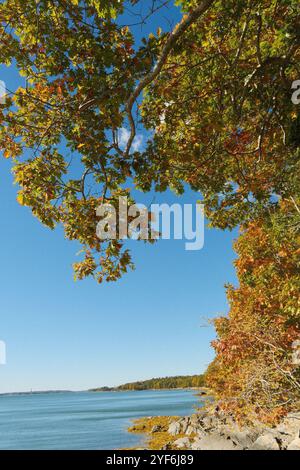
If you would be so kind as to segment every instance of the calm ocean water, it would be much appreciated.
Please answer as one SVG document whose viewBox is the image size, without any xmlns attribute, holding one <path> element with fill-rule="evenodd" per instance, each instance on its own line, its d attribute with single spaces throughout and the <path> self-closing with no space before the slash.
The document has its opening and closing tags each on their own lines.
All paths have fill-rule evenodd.
<svg viewBox="0 0 300 470">
<path fill-rule="evenodd" d="M 195 406 L 200 406 L 199 397 L 195 396 L 193 391 L 172 390 L 173 391 L 109 392 L 93 393 L 85 392 L 0 396 L 0 449 L 97 449 L 103 449 L 107 450 L 135 446 L 141 442 L 142 437 L 130 434 L 126 431 L 132 418 L 156 415 L 187 415 L 193 412 Z"/>
</svg>

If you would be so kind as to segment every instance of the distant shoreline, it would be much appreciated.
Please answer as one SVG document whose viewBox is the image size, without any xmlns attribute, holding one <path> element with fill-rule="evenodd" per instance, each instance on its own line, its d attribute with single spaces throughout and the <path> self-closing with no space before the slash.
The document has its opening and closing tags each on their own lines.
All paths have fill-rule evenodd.
<svg viewBox="0 0 300 470">
<path fill-rule="evenodd" d="M 155 388 L 135 389 L 120 389 L 116 388 L 106 389 L 91 389 L 87 392 L 94 393 L 117 392 L 132 392 L 153 391 L 162 391 L 183 390 L 194 390 L 198 391 L 205 390 L 205 387 L 172 387 L 170 388 Z"/>
<path fill-rule="evenodd" d="M 0 393 L 0 396 L 9 396 L 28 395 L 34 395 L 49 394 L 54 393 L 52 394 L 71 393 L 76 393 L 76 392 L 69 390 L 50 390 L 46 391 L 36 391 L 18 392 L 10 392 Z"/>
<path fill-rule="evenodd" d="M 89 390 L 91 392 L 99 392 L 122 391 L 132 391 L 155 390 L 176 390 L 191 389 L 197 390 L 205 387 L 205 379 L 203 374 L 201 375 L 172 376 L 162 377 L 158 377 L 145 380 L 141 380 L 133 382 L 129 382 L 118 386 L 112 387 L 104 386 L 100 387 L 96 387 Z"/>
<path fill-rule="evenodd" d="M 91 389 L 74 391 L 68 390 L 45 390 L 14 392 L 0 393 L 0 396 L 29 395 L 37 394 L 38 395 L 42 394 L 61 393 L 91 392 L 95 393 L 100 392 L 118 392 L 139 391 L 152 390 L 150 391 L 163 390 L 167 391 L 174 390 L 199 390 L 205 391 L 206 387 L 205 384 L 204 375 L 194 375 L 190 376 L 175 376 L 161 377 L 127 383 L 112 387 L 107 386 L 97 387 Z"/>
<path fill-rule="evenodd" d="M 0 393 L 0 397 L 3 396 L 8 396 L 41 395 L 53 394 L 74 393 L 94 393 L 117 392 L 121 393 L 124 392 L 132 392 L 155 391 L 171 391 L 189 390 L 194 391 L 205 392 L 206 395 L 207 387 L 178 387 L 176 388 L 164 388 L 142 389 L 124 389 L 112 388 L 108 390 L 101 389 L 81 390 L 77 391 L 67 390 L 52 390 L 44 391 L 10 392 Z"/>
</svg>

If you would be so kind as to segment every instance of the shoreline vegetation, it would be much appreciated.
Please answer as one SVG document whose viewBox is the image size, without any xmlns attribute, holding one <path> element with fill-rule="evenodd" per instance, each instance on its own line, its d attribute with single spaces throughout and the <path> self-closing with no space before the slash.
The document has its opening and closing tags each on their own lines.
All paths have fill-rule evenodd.
<svg viewBox="0 0 300 470">
<path fill-rule="evenodd" d="M 190 376 L 179 376 L 156 378 L 148 379 L 150 380 L 132 382 L 121 385 L 114 387 L 107 387 L 107 386 L 95 388 L 88 390 L 91 392 L 100 392 L 123 391 L 132 391 L 155 390 L 161 390 L 184 389 L 194 389 L 196 390 L 205 388 L 205 384 L 204 375 L 194 375 Z"/>
<path fill-rule="evenodd" d="M 240 426 L 231 414 L 226 414 L 220 411 L 219 407 L 211 404 L 198 409 L 194 415 L 182 417 L 170 416 L 155 416 L 139 418 L 134 420 L 132 426 L 128 428 L 128 432 L 145 436 L 139 447 L 130 450 L 249 450 L 300 450 L 300 413 L 289 413 L 277 426 L 269 427 L 258 421 L 255 425 Z"/>
</svg>

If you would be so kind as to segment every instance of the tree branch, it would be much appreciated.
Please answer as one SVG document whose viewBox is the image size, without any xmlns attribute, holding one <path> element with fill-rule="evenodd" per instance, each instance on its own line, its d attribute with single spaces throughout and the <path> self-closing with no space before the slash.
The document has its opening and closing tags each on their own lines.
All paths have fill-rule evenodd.
<svg viewBox="0 0 300 470">
<path fill-rule="evenodd" d="M 126 111 L 128 116 L 131 132 L 127 145 L 125 153 L 125 156 L 128 156 L 134 139 L 136 134 L 136 129 L 134 120 L 132 114 L 132 109 L 136 100 L 144 89 L 158 76 L 167 60 L 168 56 L 173 49 L 179 39 L 192 24 L 200 18 L 202 14 L 206 12 L 211 7 L 215 0 L 203 0 L 198 7 L 193 10 L 187 15 L 185 15 L 181 22 L 177 25 L 169 36 L 160 56 L 153 70 L 141 80 L 129 98 L 126 105 Z"/>
</svg>

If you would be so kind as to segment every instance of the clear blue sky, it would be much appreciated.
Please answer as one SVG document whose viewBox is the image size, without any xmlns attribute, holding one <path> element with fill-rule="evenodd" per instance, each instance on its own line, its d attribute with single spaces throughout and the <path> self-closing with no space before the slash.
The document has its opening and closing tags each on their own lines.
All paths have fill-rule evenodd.
<svg viewBox="0 0 300 470">
<path fill-rule="evenodd" d="M 29 209 L 19 206 L 16 201 L 17 188 L 13 185 L 9 162 L 0 157 L 1 182 L 0 191 L 1 226 L 0 235 L 0 340 L 5 340 L 7 347 L 7 365 L 0 367 L 0 392 L 52 389 L 85 389 L 96 386 L 111 385 L 158 376 L 202 373 L 214 356 L 210 344 L 215 332 L 211 326 L 202 327 L 208 319 L 228 311 L 223 283 L 235 282 L 232 243 L 237 234 L 206 229 L 204 250 L 191 252 L 185 251 L 183 241 L 160 241 L 152 247 L 134 241 L 130 242 L 137 268 L 117 283 L 98 286 L 93 280 L 74 283 L 72 268 L 79 246 L 65 240 L 61 229 L 51 232 L 33 218 Z M 155 202 L 196 202 L 198 195 L 189 192 L 180 199 L 170 193 L 158 195 Z M 10 89 L 15 89 L 19 82 L 15 71 L 0 67 L 0 79 L 5 80 Z M 140 194 L 138 202 L 148 202 L 153 196 Z M 179 14 L 175 12 L 171 18 L 175 21 Z"/>
</svg>

